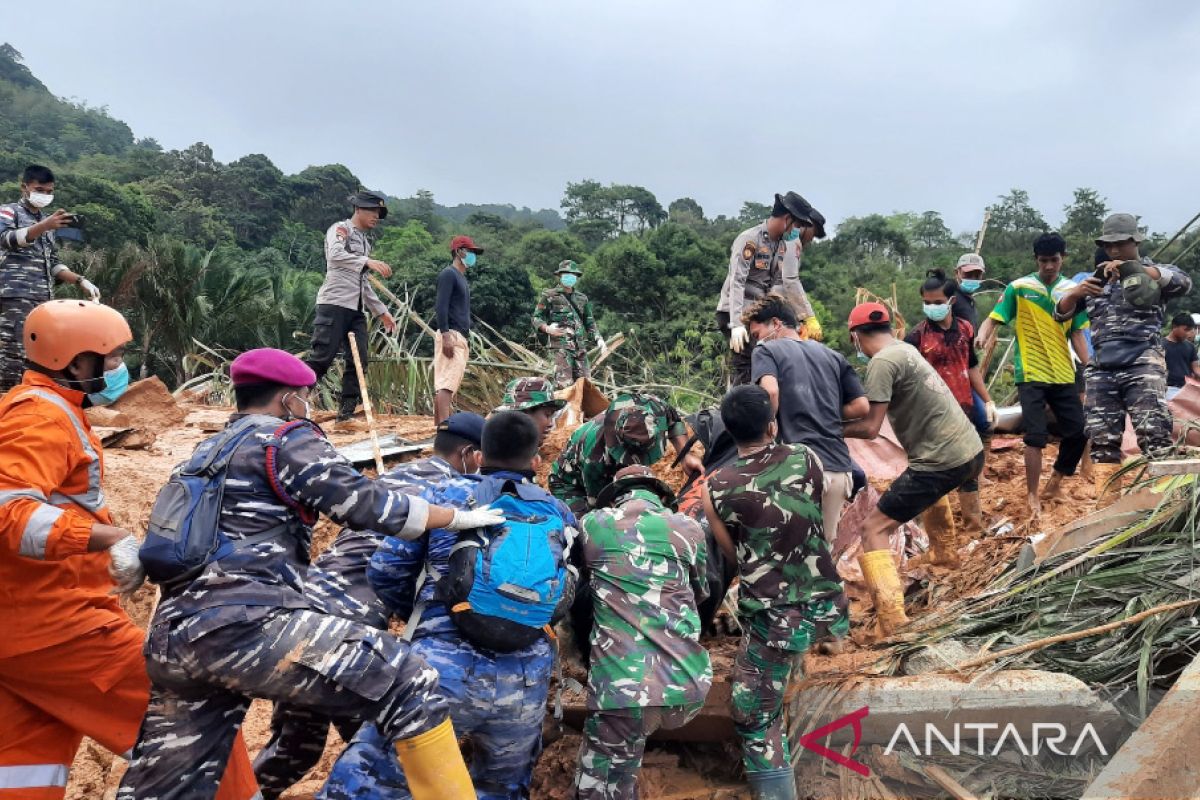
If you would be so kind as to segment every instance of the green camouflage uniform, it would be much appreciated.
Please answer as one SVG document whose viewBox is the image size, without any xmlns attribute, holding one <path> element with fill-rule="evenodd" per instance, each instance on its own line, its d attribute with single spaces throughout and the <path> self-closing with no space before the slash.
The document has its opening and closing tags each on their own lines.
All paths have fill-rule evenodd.
<svg viewBox="0 0 1200 800">
<path fill-rule="evenodd" d="M 637 799 L 637 778 L 647 737 L 657 729 L 681 727 L 701 710 L 713 677 L 708 653 L 699 643 L 700 627 L 697 604 L 707 597 L 705 533 L 697 521 L 668 510 L 655 492 L 635 486 L 618 497 L 611 508 L 592 512 L 582 520 L 581 545 L 595 607 L 595 624 L 591 636 L 591 664 L 588 683 L 588 708 L 592 712 L 586 722 L 576 782 L 578 799 Z"/>
<path fill-rule="evenodd" d="M 687 429 L 677 411 L 659 398 L 638 393 L 625 392 L 618 395 L 604 414 L 586 422 L 575 431 L 552 468 L 548 480 L 549 491 L 580 516 L 595 507 L 595 500 L 601 490 L 610 483 L 619 468 L 635 464 L 652 465 L 661 459 L 665 451 L 667 439 L 687 434 Z"/>
<path fill-rule="evenodd" d="M 783 696 L 790 678 L 798 673 L 800 656 L 822 635 L 848 635 L 847 601 L 823 532 L 820 496 L 823 477 L 818 463 L 807 447 L 797 444 L 773 444 L 716 471 L 709 477 L 709 489 L 714 508 L 735 542 L 740 571 L 739 618 L 746 632 L 736 662 L 732 696 L 733 718 L 743 746 L 743 759 L 747 772 L 771 771 L 790 765 L 790 754 L 782 719 Z"/>
<path fill-rule="evenodd" d="M 554 398 L 554 387 L 547 378 L 531 376 L 512 379 L 507 383 L 501 406 L 496 407 L 495 411 L 506 411 L 510 410 L 527 411 L 546 405 L 553 405 L 556 409 L 560 409 L 566 405 L 566 400 Z"/>
<path fill-rule="evenodd" d="M 535 330 L 540 331 L 543 325 L 557 324 L 560 328 L 569 328 L 573 333 L 560 337 L 550 336 L 548 342 L 555 364 L 555 385 L 561 389 L 581 378 L 591 377 L 587 355 L 587 348 L 583 332 L 599 343 L 601 337 L 594 318 L 592 305 L 586 295 L 576 289 L 569 292 L 559 285 L 544 291 L 532 317 Z"/>
</svg>

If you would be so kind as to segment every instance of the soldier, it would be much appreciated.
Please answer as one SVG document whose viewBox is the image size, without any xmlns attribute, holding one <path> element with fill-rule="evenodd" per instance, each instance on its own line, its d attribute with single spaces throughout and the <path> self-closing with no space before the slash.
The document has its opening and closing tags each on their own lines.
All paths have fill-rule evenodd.
<svg viewBox="0 0 1200 800">
<path fill-rule="evenodd" d="M 501 406 L 497 407 L 496 411 L 514 410 L 523 412 L 532 418 L 541 433 L 539 445 L 544 444 L 546 438 L 552 429 L 557 415 L 566 404 L 565 400 L 555 398 L 553 385 L 544 377 L 523 377 L 514 379 L 507 384 Z"/>
<path fill-rule="evenodd" d="M 1172 422 L 1165 402 L 1166 370 L 1161 331 L 1165 321 L 1165 305 L 1170 299 L 1189 293 L 1193 284 L 1191 278 L 1174 265 L 1155 265 L 1149 258 L 1140 256 L 1138 244 L 1145 240 L 1133 214 L 1117 213 L 1106 218 L 1096 244 L 1104 249 L 1110 261 L 1102 265 L 1103 278 L 1091 277 L 1063 297 L 1056 306 L 1057 318 L 1068 319 L 1084 306 L 1091 322 L 1094 357 L 1086 368 L 1087 429 L 1092 441 L 1091 459 L 1098 465 L 1094 472 L 1098 506 L 1104 498 L 1103 492 L 1120 466 L 1125 414 L 1130 416 L 1142 454 L 1152 458 L 1167 454 L 1172 446 Z"/>
<path fill-rule="evenodd" d="M 598 509 L 584 517 L 579 545 L 590 576 L 590 591 L 595 607 L 595 626 L 592 633 L 586 722 L 576 778 L 578 800 L 635 800 L 639 795 L 637 778 L 647 737 L 660 728 L 673 729 L 684 725 L 702 709 L 712 678 L 709 654 L 699 643 L 700 624 L 697 605 L 708 596 L 706 536 L 698 521 L 670 510 L 674 492 L 645 466 L 633 465 L 620 470 L 597 499 Z"/>
<path fill-rule="evenodd" d="M 806 322 L 815 317 L 799 282 L 798 270 L 802 251 L 813 239 L 825 237 L 825 218 L 797 193 L 789 192 L 785 195 L 776 194 L 771 218 L 741 233 L 733 242 L 729 267 L 717 308 L 717 323 L 721 331 L 729 334 L 734 384 L 749 383 L 751 378 L 750 335 L 741 320 L 744 312 L 752 302 L 773 290 L 779 291 L 793 301 L 802 296 L 804 308 L 797 308 L 797 312 L 804 317 L 811 338 L 820 338 L 819 324 Z M 798 235 L 788 240 L 797 229 Z M 789 258 L 789 248 L 794 251 Z"/>
<path fill-rule="evenodd" d="M 370 559 L 387 537 L 379 532 L 345 527 L 308 570 L 304 593 L 315 610 L 368 625 L 379 630 L 387 630 L 390 613 L 366 578 Z M 315 766 L 324 750 L 328 728 L 332 721 L 345 741 L 350 741 L 362 720 L 335 717 L 280 703 L 273 708 L 271 739 L 254 761 L 254 771 L 265 800 L 274 800 Z M 397 465 L 379 476 L 378 484 L 434 503 L 437 489 L 444 482 L 478 470 L 484 418 L 476 414 L 459 411 L 438 426 L 431 457 Z"/>
<path fill-rule="evenodd" d="M 705 510 L 715 538 L 727 557 L 739 565 L 740 582 L 738 614 L 744 633 L 735 664 L 731 701 L 733 721 L 742 744 L 743 761 L 755 800 L 795 800 L 796 789 L 782 713 L 785 692 L 791 678 L 800 676 L 800 658 L 819 638 L 848 636 L 848 604 L 822 528 L 821 494 L 822 480 L 820 464 L 805 445 L 776 443 L 778 428 L 767 391 L 757 385 L 733 387 L 721 403 L 721 418 L 737 446 L 738 460 L 711 473 L 704 491 Z"/>
<path fill-rule="evenodd" d="M 53 202 L 55 179 L 50 169 L 38 164 L 25 167 L 21 180 L 21 201 L 0 206 L 0 394 L 19 383 L 25 370 L 23 332 L 25 319 L 35 306 L 52 298 L 53 281 L 76 284 L 90 300 L 98 302 L 101 294 L 94 284 L 67 268 L 58 258 L 55 231 L 75 224 L 76 217 L 61 208 L 51 214 L 42 211 Z"/>
<path fill-rule="evenodd" d="M 385 198 L 373 192 L 361 191 L 347 198 L 354 209 L 352 218 L 334 223 L 327 231 L 324 244 L 327 274 L 317 295 L 312 345 L 306 361 L 321 380 L 339 352 L 344 354 L 342 384 L 336 422 L 343 423 L 350 421 L 361 398 L 361 392 L 349 345 L 348 333 L 355 333 L 359 355 L 365 370 L 368 360 L 368 335 L 364 310 L 377 317 L 388 332 L 395 331 L 396 323 L 368 281 L 368 272 L 374 272 L 384 278 L 391 277 L 392 269 L 384 262 L 370 258 L 371 244 L 367 236 L 388 214 Z"/>
<path fill-rule="evenodd" d="M 548 480 L 549 490 L 579 516 L 593 508 L 601 489 L 608 485 L 621 467 L 637 464 L 652 465 L 662 458 L 668 437 L 679 454 L 687 444 L 687 428 L 676 410 L 656 396 L 625 391 L 617 396 L 604 414 L 586 422 L 575 431 L 552 468 Z M 688 473 L 699 473 L 704 468 L 698 456 L 689 452 L 681 461 Z"/>
<path fill-rule="evenodd" d="M 318 511 L 343 524 L 411 539 L 432 526 L 459 531 L 500 522 L 502 516 L 488 509 L 452 510 L 393 490 L 358 473 L 309 421 L 309 392 L 317 377 L 303 361 L 280 350 L 265 349 L 245 352 L 230 365 L 238 409 L 232 424 L 251 414 L 268 418 L 234 449 L 224 480 L 219 531 L 234 545 L 231 552 L 209 563 L 190 581 L 163 587 L 163 598 L 151 622 L 146 648 L 152 688 L 150 703 L 118 797 L 176 800 L 210 795 L 252 697 L 259 697 L 321 712 L 375 720 L 405 768 L 415 799 L 476 797 L 457 746 L 445 699 L 436 692 L 437 674 L 403 642 L 374 627 L 317 611 L 304 591 L 312 526 Z"/>
<path fill-rule="evenodd" d="M 565 388 L 581 378 L 591 378 L 584 336 L 584 332 L 597 342 L 603 356 L 608 353 L 607 346 L 595 323 L 592 305 L 587 296 L 573 288 L 583 272 L 573 260 L 563 260 L 555 271 L 561 285 L 545 290 L 533 313 L 533 325 L 537 331 L 547 334 L 555 365 L 555 387 Z"/>
</svg>

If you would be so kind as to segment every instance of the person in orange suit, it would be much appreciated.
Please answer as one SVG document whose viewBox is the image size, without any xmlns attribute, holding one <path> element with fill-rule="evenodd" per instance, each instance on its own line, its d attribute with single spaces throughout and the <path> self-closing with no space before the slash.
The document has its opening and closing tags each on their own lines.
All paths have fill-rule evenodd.
<svg viewBox="0 0 1200 800">
<path fill-rule="evenodd" d="M 74 300 L 51 300 L 36 307 L 25 320 L 24 339 L 27 368 L 20 383 L 0 399 L 0 620 L 0 800 L 62 800 L 72 762 L 83 736 L 89 736 L 117 755 L 131 750 L 149 701 L 150 686 L 142 650 L 143 634 L 120 605 L 116 595 L 129 595 L 142 584 L 145 574 L 137 557 L 138 543 L 130 532 L 114 525 L 102 490 L 103 460 L 101 440 L 90 428 L 84 408 L 114 402 L 124 391 L 130 379 L 122 358 L 132 333 L 121 313 L 99 303 Z M 259 795 L 243 741 L 226 771 L 218 799 L 247 800 Z"/>
</svg>

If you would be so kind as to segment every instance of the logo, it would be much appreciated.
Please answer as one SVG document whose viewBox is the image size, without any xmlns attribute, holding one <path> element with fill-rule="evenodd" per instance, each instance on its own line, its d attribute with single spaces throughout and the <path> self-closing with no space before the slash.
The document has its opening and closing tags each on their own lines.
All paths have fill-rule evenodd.
<svg viewBox="0 0 1200 800">
<path fill-rule="evenodd" d="M 865 706 L 800 737 L 799 742 L 803 747 L 855 772 L 865 777 L 870 775 L 870 770 L 866 765 L 849 757 L 857 751 L 862 738 L 862 720 L 868 716 L 869 708 Z M 821 740 L 845 726 L 852 726 L 854 740 L 849 755 L 844 755 L 817 743 Z"/>
</svg>

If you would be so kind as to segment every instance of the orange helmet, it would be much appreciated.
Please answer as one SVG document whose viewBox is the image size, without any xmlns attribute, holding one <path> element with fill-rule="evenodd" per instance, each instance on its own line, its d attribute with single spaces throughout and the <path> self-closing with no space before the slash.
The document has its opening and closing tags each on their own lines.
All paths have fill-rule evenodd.
<svg viewBox="0 0 1200 800">
<path fill-rule="evenodd" d="M 43 368 L 61 370 L 81 353 L 92 352 L 104 355 L 131 341 L 133 335 L 125 318 L 113 308 L 94 302 L 60 299 L 41 303 L 30 312 L 24 324 L 24 346 L 27 359 Z"/>
</svg>

